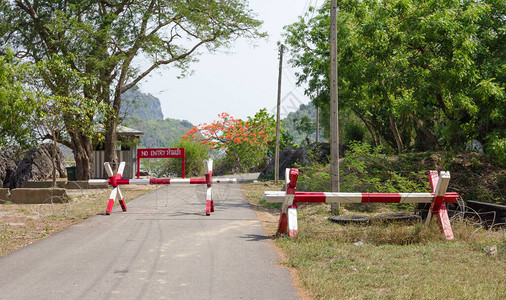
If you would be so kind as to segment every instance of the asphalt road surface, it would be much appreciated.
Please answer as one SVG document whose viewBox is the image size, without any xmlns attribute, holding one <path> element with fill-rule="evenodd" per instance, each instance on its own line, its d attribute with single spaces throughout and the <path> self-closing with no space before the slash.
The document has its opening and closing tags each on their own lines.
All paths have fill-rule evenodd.
<svg viewBox="0 0 506 300">
<path fill-rule="evenodd" d="M 298 299 L 289 270 L 278 265 L 280 257 L 242 193 L 238 184 L 233 184 L 226 188 L 217 188 L 214 184 L 216 211 L 209 216 L 205 216 L 205 188 L 201 186 L 166 186 L 127 203 L 128 211 L 123 213 L 116 205 L 110 216 L 98 215 L 61 232 L 0 258 L 0 299 Z M 104 210 L 107 202 L 104 198 Z"/>
</svg>

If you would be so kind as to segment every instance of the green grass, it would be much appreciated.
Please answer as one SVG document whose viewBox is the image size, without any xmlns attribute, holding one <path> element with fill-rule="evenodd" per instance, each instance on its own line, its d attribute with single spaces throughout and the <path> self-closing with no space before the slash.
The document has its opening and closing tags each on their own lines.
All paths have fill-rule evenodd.
<svg viewBox="0 0 506 300">
<path fill-rule="evenodd" d="M 435 220 L 428 228 L 421 224 L 391 223 L 368 225 L 338 225 L 327 220 L 329 208 L 327 205 L 308 205 L 299 209 L 299 234 L 297 238 L 280 237 L 276 238 L 276 244 L 283 249 L 288 258 L 282 263 L 297 269 L 297 273 L 303 287 L 313 296 L 319 299 L 506 299 L 506 238 L 504 232 L 492 232 L 478 229 L 465 223 L 453 224 L 455 237 L 455 241 L 443 241 Z M 492 245 L 498 246 L 498 254 L 494 256 L 487 255 L 483 248 Z M 353 245 L 359 241 L 363 241 L 363 245 Z"/>
</svg>

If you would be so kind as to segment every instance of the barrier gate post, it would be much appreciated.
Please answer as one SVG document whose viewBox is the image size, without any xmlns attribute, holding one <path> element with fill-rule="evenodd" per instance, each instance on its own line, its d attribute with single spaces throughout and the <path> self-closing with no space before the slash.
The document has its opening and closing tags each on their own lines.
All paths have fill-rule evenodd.
<svg viewBox="0 0 506 300">
<path fill-rule="evenodd" d="M 286 170 L 286 179 L 287 177 L 286 191 L 268 191 L 264 192 L 264 200 L 269 203 L 283 203 L 277 232 L 281 234 L 288 233 L 291 237 L 296 236 L 298 232 L 297 225 L 297 207 L 296 203 L 431 203 L 429 214 L 426 221 L 427 226 L 429 224 L 432 215 L 437 216 L 441 231 L 447 240 L 453 240 L 454 236 L 452 230 L 446 207 L 443 203 L 457 203 L 459 195 L 453 192 L 447 193 L 450 177 L 450 172 L 442 171 L 439 175 L 437 171 L 429 171 L 429 180 L 432 192 L 428 193 L 352 193 L 330 192 L 296 192 L 296 187 L 297 179 L 299 174 L 298 169 L 293 168 Z"/>
<path fill-rule="evenodd" d="M 116 198 L 118 194 L 120 198 L 119 202 L 123 211 L 126 211 L 126 205 L 123 196 L 119 187 L 121 185 L 127 185 L 131 184 L 136 185 L 144 185 L 148 184 L 152 185 L 167 184 L 206 184 L 206 215 L 210 215 L 215 210 L 212 189 L 212 183 L 235 183 L 238 181 L 234 178 L 212 178 L 212 171 L 213 160 L 204 160 L 205 178 L 188 179 L 184 178 L 165 179 L 161 178 L 143 179 L 123 179 L 122 174 L 125 167 L 125 162 L 121 162 L 116 175 L 115 176 L 109 162 L 103 163 L 109 178 L 108 180 L 102 179 L 92 179 L 88 181 L 90 185 L 110 184 L 113 188 L 111 192 L 105 214 L 110 215 Z"/>
</svg>

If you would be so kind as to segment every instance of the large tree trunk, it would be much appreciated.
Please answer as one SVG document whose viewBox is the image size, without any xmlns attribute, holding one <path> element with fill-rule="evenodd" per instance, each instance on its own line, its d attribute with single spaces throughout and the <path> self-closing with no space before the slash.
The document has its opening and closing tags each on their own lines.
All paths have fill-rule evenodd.
<svg viewBox="0 0 506 300">
<path fill-rule="evenodd" d="M 92 140 L 88 137 L 84 135 L 79 132 L 70 132 L 71 138 L 71 147 L 73 151 L 76 164 L 76 176 L 77 180 L 88 180 L 92 177 L 93 173 L 93 160 L 92 151 L 93 149 L 92 144 Z"/>
<path fill-rule="evenodd" d="M 118 165 L 118 158 L 116 149 L 117 135 L 117 120 L 115 117 L 111 117 L 106 121 L 105 128 L 106 133 L 105 136 L 105 161 L 111 163 L 111 165 L 115 171 Z"/>
<path fill-rule="evenodd" d="M 53 166 L 52 175 L 52 187 L 55 188 L 57 187 L 56 182 L 56 175 L 57 171 L 56 162 L 57 142 L 56 134 L 54 130 L 52 132 L 53 139 L 52 156 L 52 168 Z"/>
<path fill-rule="evenodd" d="M 112 112 L 106 117 L 106 120 L 104 125 L 106 133 L 105 136 L 105 161 L 112 163 L 114 171 L 116 171 L 119 164 L 118 159 L 116 148 L 117 138 L 117 133 L 118 117 L 120 109 L 121 101 L 121 88 L 117 87 L 113 102 Z"/>
</svg>

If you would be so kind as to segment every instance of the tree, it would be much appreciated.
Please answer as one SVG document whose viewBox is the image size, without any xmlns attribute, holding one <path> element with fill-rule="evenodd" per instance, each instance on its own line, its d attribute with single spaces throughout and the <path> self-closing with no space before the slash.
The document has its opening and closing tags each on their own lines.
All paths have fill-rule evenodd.
<svg viewBox="0 0 506 300">
<path fill-rule="evenodd" d="M 294 120 L 295 125 L 295 129 L 301 134 L 305 134 L 305 141 L 309 146 L 310 142 L 309 136 L 315 133 L 316 127 L 316 123 L 311 120 L 310 120 L 308 116 L 304 116 L 297 120 Z"/>
<path fill-rule="evenodd" d="M 459 149 L 470 139 L 488 140 L 494 133 L 501 132 L 503 139 L 506 125 L 505 63 L 506 59 L 505 41 L 506 6 L 504 1 L 490 0 L 483 1 L 457 0 L 448 1 L 438 0 L 425 1 L 397 0 L 344 0 L 339 1 L 338 30 L 340 104 L 342 108 L 352 110 L 364 123 L 376 144 L 384 141 L 399 152 L 407 148 L 422 149 L 448 147 Z M 302 19 L 286 28 L 285 41 L 291 51 L 293 65 L 303 69 L 298 75 L 298 82 L 308 82 L 307 94 L 313 97 L 316 105 L 322 108 L 324 114 L 328 113 L 328 30 L 329 26 L 328 3 L 312 18 Z"/>
<path fill-rule="evenodd" d="M 244 0 L 217 1 L 169 1 L 153 0 L 149 1 L 131 0 L 106 1 L 102 0 L 86 0 L 69 2 L 49 0 L 17 0 L 12 2 L 3 0 L 0 6 L 0 39 L 4 45 L 12 45 L 17 51 L 18 56 L 36 62 L 57 60 L 59 68 L 49 70 L 44 82 L 53 95 L 67 97 L 72 89 L 62 75 L 72 69 L 78 77 L 91 79 L 78 90 L 83 98 L 107 104 L 102 114 L 106 134 L 105 138 L 106 160 L 117 162 L 116 147 L 116 127 L 120 121 L 121 94 L 130 89 L 159 67 L 171 65 L 182 70 L 182 76 L 188 73 L 190 63 L 195 61 L 199 50 L 213 51 L 228 46 L 238 37 L 255 38 L 265 36 L 258 29 L 261 22 L 254 19 Z M 91 174 L 91 141 L 87 136 L 88 128 L 81 128 L 85 131 L 67 129 L 75 156 L 84 158 L 76 162 L 78 168 L 85 171 L 77 174 L 80 179 L 87 179 Z M 91 121 L 95 116 L 88 116 Z"/>
<path fill-rule="evenodd" d="M 29 73 L 29 66 L 16 62 L 14 55 L 9 49 L 4 55 L 0 55 L 0 147 L 8 145 L 17 144 L 24 147 L 34 144 L 36 137 L 33 133 L 33 129 L 29 121 L 33 118 L 36 106 L 35 98 L 31 92 L 23 85 L 21 80 L 25 75 Z"/>
<path fill-rule="evenodd" d="M 230 168 L 234 168 L 239 167 L 240 171 L 246 171 L 252 168 L 261 168 L 265 167 L 268 161 L 267 151 L 274 145 L 276 128 L 276 123 L 273 115 L 269 115 L 264 108 L 246 121 L 232 117 L 227 113 L 223 113 L 219 115 L 219 119 L 209 124 L 200 124 L 191 129 L 183 138 L 198 141 L 203 144 L 207 145 L 210 149 L 215 149 L 226 153 L 225 160 L 230 162 Z"/>
</svg>

